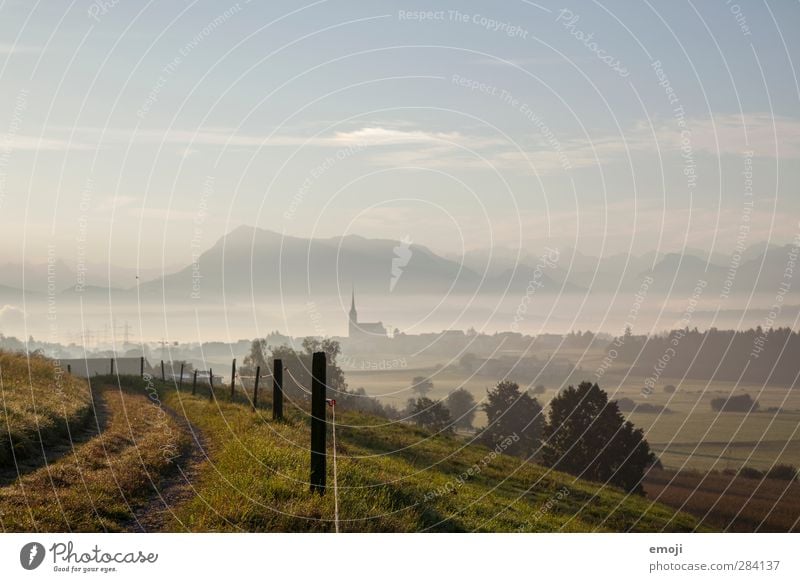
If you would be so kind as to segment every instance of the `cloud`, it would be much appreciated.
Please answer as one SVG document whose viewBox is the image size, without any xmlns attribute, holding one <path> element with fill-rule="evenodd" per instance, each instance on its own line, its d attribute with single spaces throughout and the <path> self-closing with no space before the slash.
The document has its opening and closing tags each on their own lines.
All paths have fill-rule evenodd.
<svg viewBox="0 0 800 582">
<path fill-rule="evenodd" d="M 91 151 L 98 149 L 94 145 L 78 141 L 48 137 L 41 137 L 25 135 L 9 134 L 0 134 L 0 149 L 8 151 Z"/>
<path fill-rule="evenodd" d="M 689 131 L 692 148 L 696 151 L 716 155 L 740 155 L 747 150 L 753 150 L 757 157 L 800 158 L 800 119 L 781 116 L 773 116 L 767 113 L 750 113 L 743 116 L 733 114 L 717 115 L 712 118 L 688 119 L 686 126 Z M 680 147 L 682 136 L 676 122 L 669 120 L 654 120 L 656 135 L 662 148 L 666 146 L 674 149 Z M 636 134 L 643 135 L 651 131 L 641 123 L 636 126 Z"/>
<path fill-rule="evenodd" d="M 0 55 L 18 54 L 27 53 L 37 53 L 41 51 L 41 47 L 37 47 L 22 45 L 13 45 L 5 43 L 0 43 Z"/>
<path fill-rule="evenodd" d="M 149 129 L 137 130 L 120 128 L 68 127 L 52 128 L 56 132 L 75 132 L 75 140 L 64 139 L 59 136 L 32 137 L 15 135 L 4 137 L 12 149 L 31 150 L 95 150 L 100 147 L 124 144 L 177 146 L 176 153 L 184 158 L 200 152 L 204 146 L 213 148 L 310 147 L 332 148 L 353 147 L 393 149 L 373 152 L 369 159 L 376 165 L 416 165 L 440 168 L 487 167 L 481 156 L 497 168 L 529 171 L 532 165 L 541 173 L 560 172 L 566 167 L 579 168 L 627 161 L 628 154 L 639 153 L 667 156 L 678 154 L 686 135 L 673 118 L 655 118 L 635 122 L 623 130 L 623 134 L 597 131 L 587 137 L 565 134 L 542 135 L 534 124 L 521 128 L 524 133 L 516 135 L 517 145 L 498 136 L 479 132 L 468 134 L 457 131 L 431 131 L 400 122 L 390 122 L 319 135 L 286 134 L 262 135 L 243 134 L 234 128 L 215 127 L 196 130 L 176 129 Z M 712 155 L 740 155 L 747 150 L 754 151 L 756 157 L 800 158 L 800 119 L 753 112 L 743 116 L 727 114 L 706 118 L 686 118 L 686 126 L 693 153 Z"/>
</svg>

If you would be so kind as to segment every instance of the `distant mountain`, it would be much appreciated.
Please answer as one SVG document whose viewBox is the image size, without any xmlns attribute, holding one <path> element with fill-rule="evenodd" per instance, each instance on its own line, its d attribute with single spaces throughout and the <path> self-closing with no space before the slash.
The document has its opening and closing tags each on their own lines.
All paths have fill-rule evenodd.
<svg viewBox="0 0 800 582">
<path fill-rule="evenodd" d="M 0 285 L 17 289 L 23 289 L 27 292 L 46 294 L 48 290 L 48 277 L 50 277 L 54 290 L 59 292 L 75 282 L 75 274 L 63 260 L 55 260 L 51 267 L 46 263 L 10 263 L 0 264 Z"/>
<path fill-rule="evenodd" d="M 83 289 L 77 291 L 75 271 L 63 261 L 55 263 L 55 283 L 59 299 L 67 304 L 80 298 L 97 302 L 129 302 L 167 299 L 184 302 L 193 298 L 205 303 L 265 297 L 292 296 L 302 301 L 317 296 L 348 295 L 353 285 L 359 293 L 377 294 L 418 295 L 523 293 L 532 279 L 539 281 L 536 293 L 570 293 L 631 292 L 637 290 L 647 276 L 654 278 L 649 292 L 688 294 L 701 279 L 709 283 L 704 295 L 720 293 L 733 271 L 731 295 L 778 291 L 791 247 L 755 243 L 744 251 L 737 268 L 731 270 L 731 258 L 715 252 L 710 263 L 705 252 L 698 249 L 663 254 L 652 251 L 636 256 L 625 252 L 598 258 L 570 249 L 562 249 L 557 263 L 537 270 L 541 253 L 501 250 L 490 255 L 487 251 L 470 251 L 463 257 L 444 257 L 421 245 L 385 239 L 371 239 L 355 235 L 318 239 L 294 237 L 259 228 L 242 226 L 222 237 L 198 258 L 197 262 L 132 287 L 126 283 L 136 279 L 134 267 L 103 268 L 93 264 Z M 18 264 L 0 265 L 0 303 L 21 305 L 23 266 Z M 46 298 L 48 283 L 47 264 L 24 266 L 25 297 L 33 300 Z"/>
<path fill-rule="evenodd" d="M 194 294 L 199 300 L 216 301 L 223 297 L 235 297 L 293 295 L 300 297 L 340 294 L 348 295 L 353 285 L 359 293 L 408 295 L 417 294 L 472 294 L 482 292 L 502 292 L 509 287 L 524 290 L 532 275 L 532 267 L 523 265 L 491 277 L 485 277 L 469 267 L 438 255 L 422 245 L 409 244 L 406 251 L 398 240 L 370 239 L 354 235 L 322 239 L 309 239 L 287 236 L 268 230 L 242 226 L 223 237 L 211 248 L 201 254 L 196 264 L 188 266 L 173 274 L 143 284 L 140 289 L 143 298 L 159 297 L 163 294 L 171 298 L 189 299 Z M 542 292 L 558 292 L 561 286 L 544 274 Z M 569 283 L 564 290 L 575 291 L 575 286 Z"/>
</svg>

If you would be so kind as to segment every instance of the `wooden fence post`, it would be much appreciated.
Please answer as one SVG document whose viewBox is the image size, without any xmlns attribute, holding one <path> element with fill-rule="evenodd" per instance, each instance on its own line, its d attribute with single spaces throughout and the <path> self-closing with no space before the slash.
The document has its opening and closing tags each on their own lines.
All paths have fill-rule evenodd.
<svg viewBox="0 0 800 582">
<path fill-rule="evenodd" d="M 273 420 L 282 420 L 283 416 L 283 392 L 282 388 L 283 380 L 283 368 L 281 359 L 274 359 L 273 364 Z"/>
<path fill-rule="evenodd" d="M 209 370 L 209 397 L 212 401 L 214 399 L 213 382 L 213 371 L 210 367 Z"/>
<path fill-rule="evenodd" d="M 114 359 L 113 356 L 110 360 L 110 375 L 114 376 Z"/>
<path fill-rule="evenodd" d="M 184 368 L 184 364 L 182 361 L 180 371 L 179 388 L 182 387 L 183 378 Z"/>
<path fill-rule="evenodd" d="M 67 364 L 67 373 L 70 374 L 71 374 L 71 364 Z"/>
<path fill-rule="evenodd" d="M 254 384 L 253 400 L 252 402 L 253 410 L 256 410 L 257 406 L 258 394 L 258 390 L 260 375 L 260 366 L 257 366 Z"/>
<path fill-rule="evenodd" d="M 232 362 L 231 375 L 231 393 L 230 397 L 232 402 L 234 400 L 235 388 L 236 361 L 235 357 Z"/>
<path fill-rule="evenodd" d="M 140 359 L 140 377 L 143 377 L 144 375 L 144 356 L 141 356 Z"/>
<path fill-rule="evenodd" d="M 311 467 L 310 482 L 311 491 L 324 495 L 326 487 L 326 354 L 322 352 L 315 352 L 312 357 L 312 374 L 311 387 L 312 391 L 311 414 Z"/>
<path fill-rule="evenodd" d="M 192 393 L 193 397 L 196 393 L 197 375 L 197 369 L 194 370 L 192 389 Z"/>
<path fill-rule="evenodd" d="M 165 371 L 164 362 L 165 361 L 161 360 L 161 368 L 162 382 L 165 382 Z"/>
</svg>

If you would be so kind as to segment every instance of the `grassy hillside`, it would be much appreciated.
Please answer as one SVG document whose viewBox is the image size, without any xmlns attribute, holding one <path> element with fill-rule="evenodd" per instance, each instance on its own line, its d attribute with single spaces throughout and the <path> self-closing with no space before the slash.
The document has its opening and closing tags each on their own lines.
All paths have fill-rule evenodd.
<svg viewBox="0 0 800 582">
<path fill-rule="evenodd" d="M 53 360 L 34 355 L 28 356 L 0 351 L 0 468 L 14 466 L 15 461 L 21 462 L 33 456 L 41 457 L 42 446 L 47 447 L 60 440 L 69 440 L 70 431 L 84 427 L 92 417 L 92 404 L 90 390 L 86 381 L 67 374 L 58 367 Z"/>
<path fill-rule="evenodd" d="M 385 424 L 385 420 L 356 413 L 345 413 L 338 418 L 337 443 L 341 530 L 346 531 L 525 531 L 690 531 L 698 528 L 694 518 L 648 500 L 586 482 L 476 446 L 468 446 L 458 437 L 435 436 L 405 424 Z M 195 485 L 196 497 L 178 507 L 168 529 L 175 531 L 333 531 L 332 463 L 329 454 L 329 494 L 323 497 L 308 493 L 309 429 L 307 415 L 289 406 L 285 422 L 272 422 L 268 407 L 254 412 L 244 403 L 233 403 L 217 400 L 166 387 L 162 399 L 202 431 L 211 449 L 211 462 L 206 464 Z"/>
<path fill-rule="evenodd" d="M 165 490 L 165 478 L 177 467 L 173 460 L 185 452 L 189 444 L 188 438 L 174 419 L 167 415 L 138 379 L 127 386 L 113 386 L 114 378 L 96 378 L 92 381 L 98 408 L 95 436 L 66 450 L 48 449 L 48 465 L 24 474 L 9 485 L 0 488 L 0 531 L 81 531 L 85 532 L 139 530 L 139 511 Z"/>
</svg>

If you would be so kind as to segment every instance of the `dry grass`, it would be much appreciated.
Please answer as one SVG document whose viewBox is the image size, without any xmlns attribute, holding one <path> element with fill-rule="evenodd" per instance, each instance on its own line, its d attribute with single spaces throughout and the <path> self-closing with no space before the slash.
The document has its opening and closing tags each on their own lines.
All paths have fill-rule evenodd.
<svg viewBox="0 0 800 582">
<path fill-rule="evenodd" d="M 163 478 L 175 465 L 169 458 L 186 450 L 189 441 L 175 421 L 150 399 L 142 383 L 137 380 L 138 387 L 121 388 L 104 386 L 96 390 L 95 398 L 103 402 L 108 419 L 101 435 L 75 447 L 73 451 L 48 465 L 23 476 L 11 485 L 0 488 L 0 527 L 5 531 L 117 531 L 132 528 L 135 524 L 132 510 L 155 495 Z"/>
<path fill-rule="evenodd" d="M 705 525 L 730 531 L 743 532 L 763 531 L 768 532 L 781 532 L 800 531 L 800 483 L 771 479 L 759 480 L 721 473 L 703 473 L 692 471 L 675 472 L 654 470 L 649 473 L 645 483 L 645 491 L 650 498 L 695 515 Z"/>
<path fill-rule="evenodd" d="M 0 351 L 0 468 L 11 466 L 32 456 L 41 456 L 42 449 L 60 440 L 70 439 L 70 432 L 86 425 L 93 418 L 91 395 L 87 381 L 69 375 L 52 360 L 36 355 L 26 355 Z"/>
</svg>

